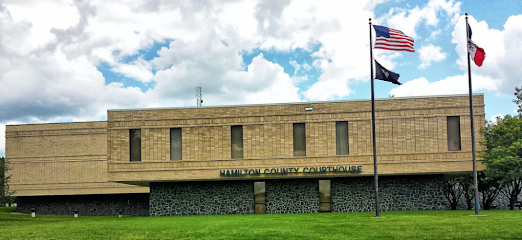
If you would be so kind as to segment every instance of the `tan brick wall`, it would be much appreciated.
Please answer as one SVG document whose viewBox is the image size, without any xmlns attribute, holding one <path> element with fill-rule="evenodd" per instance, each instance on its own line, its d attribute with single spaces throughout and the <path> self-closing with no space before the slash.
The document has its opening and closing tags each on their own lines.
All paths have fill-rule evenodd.
<svg viewBox="0 0 522 240">
<path fill-rule="evenodd" d="M 118 110 L 108 111 L 109 147 L 109 180 L 127 182 L 135 181 L 200 180 L 223 179 L 219 177 L 219 169 L 269 168 L 285 167 L 330 166 L 361 164 L 365 166 L 363 174 L 373 174 L 372 160 L 371 101 L 345 101 L 339 102 L 305 103 L 275 105 L 199 108 L 128 110 Z M 388 99 L 376 101 L 377 147 L 383 174 L 426 173 L 441 173 L 449 171 L 451 166 L 458 166 L 454 171 L 472 171 L 469 108 L 468 96 L 416 98 Z M 461 128 L 461 151 L 451 152 L 447 151 L 447 116 L 460 116 Z M 335 121 L 349 121 L 349 156 L 336 156 Z M 142 128 L 142 162 L 129 162 L 128 131 L 132 128 Z M 243 125 L 243 137 L 244 159 L 231 159 L 230 150 L 230 127 L 234 125 Z M 181 127 L 183 136 L 183 161 L 170 161 L 169 128 Z M 293 123 L 306 123 L 306 157 L 293 157 Z M 479 129 L 485 121 L 483 95 L 475 95 L 474 98 L 477 145 L 480 139 Z M 312 107 L 313 111 L 306 111 L 304 107 Z"/>
<path fill-rule="evenodd" d="M 273 105 L 257 105 L 230 107 L 129 110 L 108 111 L 108 121 L 104 122 L 10 125 L 6 127 L 6 156 L 13 169 L 8 173 L 13 175 L 11 186 L 18 196 L 47 195 L 127 193 L 147 192 L 149 188 L 117 183 L 111 181 L 145 184 L 150 181 L 222 180 L 218 170 L 233 169 L 296 167 L 311 167 L 357 165 L 363 166 L 363 175 L 373 175 L 373 167 L 370 101 L 341 101 L 337 102 L 302 103 Z M 381 174 L 400 174 L 462 172 L 471 171 L 471 142 L 468 97 L 464 96 L 416 98 L 376 100 L 378 166 Z M 446 116 L 460 116 L 462 151 L 447 151 Z M 349 156 L 336 156 L 335 121 L 349 121 Z M 293 157 L 293 123 L 306 123 L 306 157 Z M 129 129 L 142 129 L 142 162 L 129 162 Z M 243 143 L 244 159 L 231 159 L 231 129 L 232 125 L 243 125 Z M 170 161 L 170 128 L 182 127 L 182 161 Z M 479 129 L 485 121 L 483 95 L 474 95 L 477 144 L 480 140 Z M 301 172 L 291 177 L 306 176 Z M 312 107 L 313 111 L 305 111 L 305 107 Z"/>
<path fill-rule="evenodd" d="M 139 192 L 148 192 L 147 188 L 108 182 L 107 173 L 107 135 L 106 122 L 86 122 L 82 123 L 35 124 L 23 125 L 7 125 L 6 130 L 6 157 L 10 164 L 11 170 L 7 173 L 12 176 L 10 187 L 16 191 L 16 196 L 51 195 L 114 193 Z"/>
</svg>

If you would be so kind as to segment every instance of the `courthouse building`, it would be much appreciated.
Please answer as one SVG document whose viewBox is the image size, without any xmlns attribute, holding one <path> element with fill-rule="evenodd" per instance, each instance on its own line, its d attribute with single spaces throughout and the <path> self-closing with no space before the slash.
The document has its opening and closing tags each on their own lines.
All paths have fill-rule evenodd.
<svg viewBox="0 0 522 240">
<path fill-rule="evenodd" d="M 371 100 L 351 100 L 346 101 L 310 102 L 256 105 L 149 109 L 108 110 L 107 121 L 91 122 L 10 125 L 6 126 L 6 157 L 10 164 L 12 177 L 11 188 L 16 191 L 19 212 L 29 212 L 32 207 L 40 214 L 72 214 L 75 209 L 82 215 L 117 215 L 120 210 L 125 215 L 149 216 L 211 214 L 300 213 L 374 211 L 374 194 L 371 115 Z M 447 210 L 447 202 L 443 193 L 443 180 L 449 175 L 468 173 L 472 171 L 469 100 L 467 95 L 376 99 L 376 127 L 379 170 L 380 204 L 382 210 Z M 480 140 L 479 128 L 485 120 L 483 94 L 475 94 L 473 100 L 476 126 L 475 133 Z"/>
</svg>

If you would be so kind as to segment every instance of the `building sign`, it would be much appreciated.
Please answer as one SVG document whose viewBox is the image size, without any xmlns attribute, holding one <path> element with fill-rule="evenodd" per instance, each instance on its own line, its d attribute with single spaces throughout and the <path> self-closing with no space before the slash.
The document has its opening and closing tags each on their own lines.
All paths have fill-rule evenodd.
<svg viewBox="0 0 522 240">
<path fill-rule="evenodd" d="M 220 177 L 234 177 L 255 176 L 259 176 L 263 175 L 267 176 L 272 175 L 291 175 L 300 173 L 305 174 L 316 174 L 339 173 L 362 173 L 362 166 L 330 166 L 326 167 L 324 166 L 322 167 L 314 167 L 294 168 L 276 168 L 254 169 L 228 169 L 220 170 Z"/>
</svg>

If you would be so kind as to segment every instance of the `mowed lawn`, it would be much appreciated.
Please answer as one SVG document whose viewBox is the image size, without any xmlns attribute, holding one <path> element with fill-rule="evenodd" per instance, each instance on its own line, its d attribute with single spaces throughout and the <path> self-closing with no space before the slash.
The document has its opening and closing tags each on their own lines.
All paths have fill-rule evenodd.
<svg viewBox="0 0 522 240">
<path fill-rule="evenodd" d="M 192 216 L 154 217 L 95 217 L 81 216 L 77 219 L 70 216 L 37 215 L 34 219 L 29 215 L 8 213 L 15 209 L 2 207 L 0 211 L 0 239 L 7 239 L 522 239 L 522 210 L 507 211 L 501 210 L 481 211 L 486 217 L 472 217 L 473 211 L 428 211 L 382 212 L 383 218 L 372 218 L 373 212 L 357 213 L 284 214 L 250 215 Z"/>
</svg>

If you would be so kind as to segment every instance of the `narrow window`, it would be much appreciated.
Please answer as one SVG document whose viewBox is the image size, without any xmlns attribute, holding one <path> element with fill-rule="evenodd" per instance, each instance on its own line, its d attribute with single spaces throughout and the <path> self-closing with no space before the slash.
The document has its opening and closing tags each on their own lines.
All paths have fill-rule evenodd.
<svg viewBox="0 0 522 240">
<path fill-rule="evenodd" d="M 129 130 L 130 136 L 130 161 L 141 161 L 141 129 L 131 129 Z"/>
<path fill-rule="evenodd" d="M 320 203 L 319 209 L 320 207 L 320 212 L 330 212 L 331 210 L 331 184 L 330 180 L 319 180 Z"/>
<path fill-rule="evenodd" d="M 461 150 L 461 146 L 460 125 L 460 117 L 458 116 L 448 116 L 447 119 L 447 132 L 448 150 L 451 151 L 456 151 Z"/>
<path fill-rule="evenodd" d="M 266 212 L 265 187 L 265 182 L 254 182 L 254 199 L 255 207 L 254 205 L 255 214 L 265 214 Z"/>
<path fill-rule="evenodd" d="M 170 160 L 182 160 L 182 133 L 181 128 L 171 128 L 170 131 Z"/>
<path fill-rule="evenodd" d="M 336 154 L 339 155 L 347 155 L 349 154 L 349 150 L 348 129 L 348 122 L 346 121 L 340 121 L 336 122 Z"/>
<path fill-rule="evenodd" d="M 237 125 L 239 126 L 232 126 L 231 129 L 231 157 L 234 158 L 243 158 L 243 129 L 241 125 Z"/>
<path fill-rule="evenodd" d="M 305 123 L 294 123 L 293 126 L 293 140 L 294 152 L 294 156 L 306 156 L 306 142 L 305 127 Z"/>
</svg>

